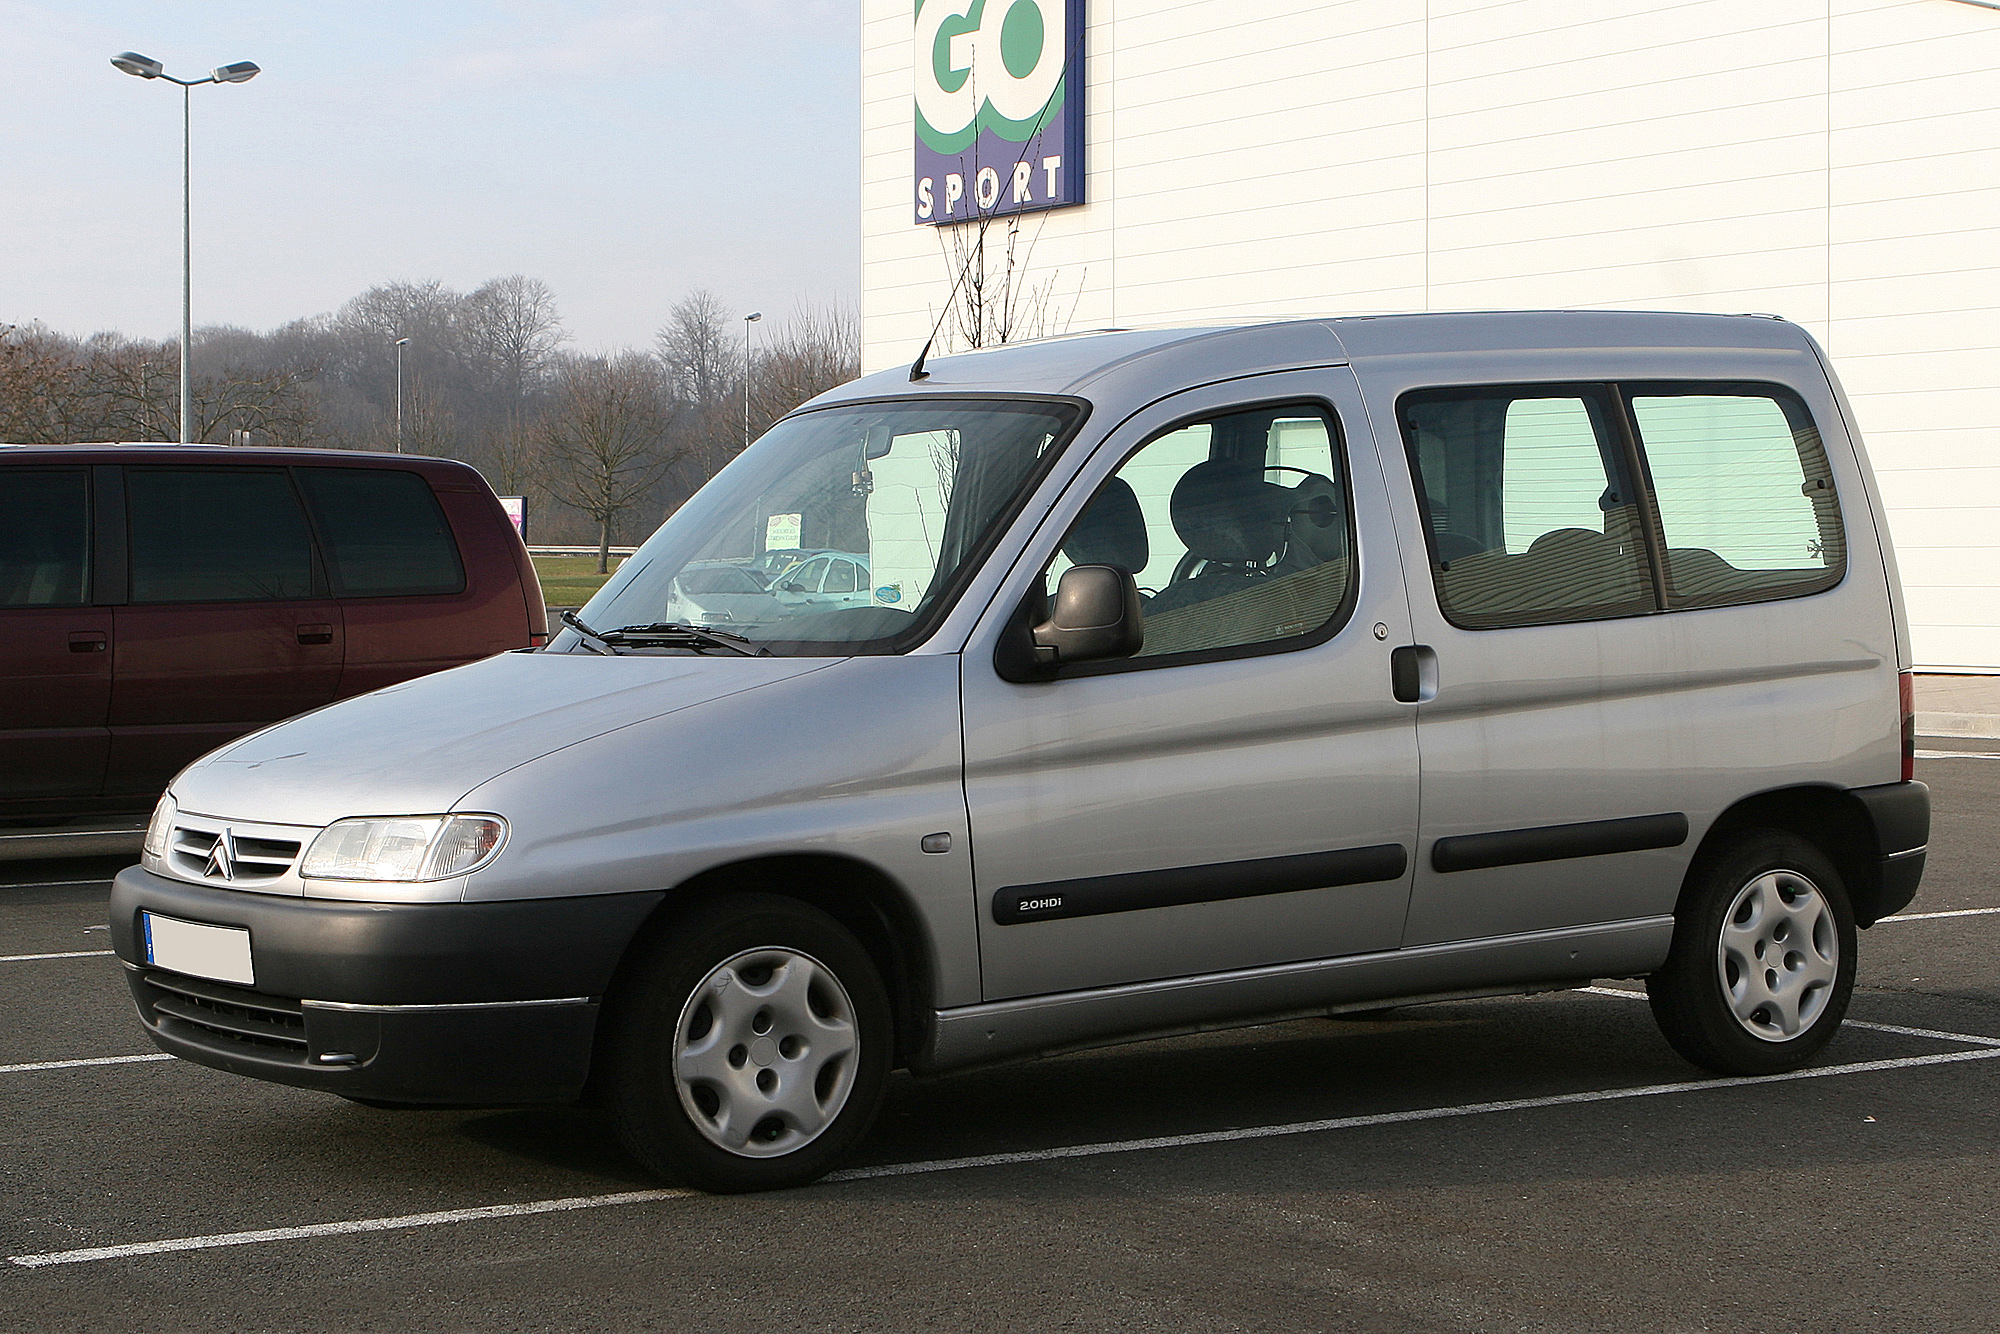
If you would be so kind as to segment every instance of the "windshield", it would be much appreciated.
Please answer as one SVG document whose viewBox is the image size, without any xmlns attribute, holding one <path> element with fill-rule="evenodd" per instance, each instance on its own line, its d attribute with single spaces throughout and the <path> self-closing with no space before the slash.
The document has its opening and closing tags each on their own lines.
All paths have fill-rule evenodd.
<svg viewBox="0 0 2000 1334">
<path fill-rule="evenodd" d="M 928 400 L 854 405 L 803 414 L 777 424 L 676 511 L 578 614 L 594 630 L 671 623 L 728 631 L 771 653 L 805 655 L 899 652 L 927 633 L 1082 414 L 1077 404 L 1034 400 Z M 551 648 L 577 648 L 575 631 L 566 631 Z"/>
</svg>

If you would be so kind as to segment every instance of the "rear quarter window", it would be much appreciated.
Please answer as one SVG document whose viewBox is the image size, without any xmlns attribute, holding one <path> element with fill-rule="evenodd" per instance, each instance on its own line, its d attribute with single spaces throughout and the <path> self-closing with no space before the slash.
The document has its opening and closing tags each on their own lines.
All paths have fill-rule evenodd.
<svg viewBox="0 0 2000 1334">
<path fill-rule="evenodd" d="M 1647 466 L 1664 541 L 1668 600 L 1675 607 L 1720 605 L 1804 595 L 1833 586 L 1845 573 L 1845 539 L 1833 479 L 1818 431 L 1804 404 L 1787 390 L 1761 385 L 1634 385 L 1626 392 Z"/>
<path fill-rule="evenodd" d="M 298 476 L 317 520 L 333 590 L 338 597 L 368 597 L 458 593 L 465 587 L 463 567 L 453 534 L 427 481 L 419 474 L 399 469 L 299 468 Z"/>
</svg>

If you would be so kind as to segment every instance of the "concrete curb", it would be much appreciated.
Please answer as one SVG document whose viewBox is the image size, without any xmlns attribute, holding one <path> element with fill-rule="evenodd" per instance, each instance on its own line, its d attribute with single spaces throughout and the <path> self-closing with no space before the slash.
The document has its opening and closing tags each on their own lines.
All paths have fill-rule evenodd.
<svg viewBox="0 0 2000 1334">
<path fill-rule="evenodd" d="M 1919 711 L 1915 715 L 1916 730 L 1919 735 L 1948 737 L 2000 738 L 2000 714 L 1928 712 Z"/>
</svg>

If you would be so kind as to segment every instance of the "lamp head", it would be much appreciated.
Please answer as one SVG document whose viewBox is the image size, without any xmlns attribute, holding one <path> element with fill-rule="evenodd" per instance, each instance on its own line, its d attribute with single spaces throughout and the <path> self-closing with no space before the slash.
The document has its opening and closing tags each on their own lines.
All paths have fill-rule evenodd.
<svg viewBox="0 0 2000 1334">
<path fill-rule="evenodd" d="M 411 342 L 411 337 L 404 337 L 395 341 L 394 345 L 400 348 Z"/>
<path fill-rule="evenodd" d="M 159 62 L 135 52 L 128 51 L 111 58 L 111 63 L 119 70 L 133 76 L 149 79 L 161 77 L 163 73 L 163 65 Z"/>
<path fill-rule="evenodd" d="M 242 61 L 215 68 L 210 75 L 217 83 L 237 83 L 246 82 L 255 77 L 260 71 L 260 67 L 253 62 Z"/>
<path fill-rule="evenodd" d="M 744 317 L 745 322 L 748 323 L 760 321 L 763 314 L 759 311 L 748 313 Z"/>
</svg>

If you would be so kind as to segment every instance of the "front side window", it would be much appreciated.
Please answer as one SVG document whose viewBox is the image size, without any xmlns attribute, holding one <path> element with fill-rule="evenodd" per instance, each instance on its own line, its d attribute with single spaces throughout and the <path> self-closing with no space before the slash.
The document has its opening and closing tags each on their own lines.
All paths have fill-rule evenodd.
<svg viewBox="0 0 2000 1334">
<path fill-rule="evenodd" d="M 1802 403 L 1790 393 L 1767 386 L 1690 386 L 1630 385 L 1626 390 L 1647 464 L 1664 539 L 1669 603 L 1675 606 L 1721 605 L 1811 593 L 1839 582 L 1845 568 L 1845 543 L 1833 480 L 1819 435 Z"/>
<path fill-rule="evenodd" d="M 1076 564 L 1114 564 L 1135 574 L 1145 620 L 1140 661 L 1278 643 L 1322 632 L 1347 605 L 1354 578 L 1348 494 L 1334 422 L 1321 406 L 1297 405 L 1230 413 L 1179 426 L 1139 447 L 1095 494 L 1063 540 L 1044 577 L 1051 593 L 1064 570 Z"/>
<path fill-rule="evenodd" d="M 312 595 L 312 546 L 306 521 L 288 475 L 278 469 L 128 469 L 127 488 L 131 570 L 131 598 L 134 603 L 184 603 L 300 599 Z"/>
<path fill-rule="evenodd" d="M 1082 418 L 1081 405 L 1065 400 L 1024 399 L 930 399 L 854 404 L 810 412 L 780 422 L 678 509 L 578 614 L 594 630 L 669 622 L 725 631 L 771 653 L 816 655 L 902 652 L 929 631 Z M 717 576 L 684 579 L 697 569 L 740 568 L 754 589 L 703 591 Z M 777 566 L 784 551 L 823 553 L 763 584 L 747 573 Z M 574 630 L 551 646 L 565 652 L 579 644 Z M 829 597 L 824 590 L 844 581 L 852 595 Z"/>
<path fill-rule="evenodd" d="M 45 471 L 9 467 L 0 473 L 0 606 L 77 606 L 87 601 L 87 574 L 90 546 L 90 504 L 88 475 L 80 469 Z"/>
<path fill-rule="evenodd" d="M 1627 479 L 1611 396 L 1596 387 L 1515 386 L 1510 388 L 1427 391 L 1406 396 L 1399 406 L 1402 428 L 1428 522 L 1434 581 L 1441 608 L 1452 623 L 1471 629 L 1529 625 L 1637 614 L 1655 609 L 1641 508 Z"/>
</svg>

